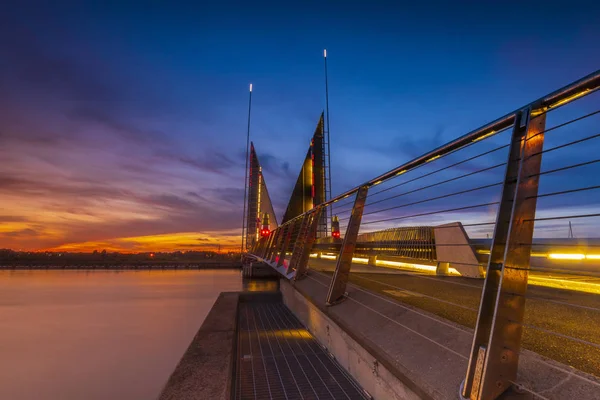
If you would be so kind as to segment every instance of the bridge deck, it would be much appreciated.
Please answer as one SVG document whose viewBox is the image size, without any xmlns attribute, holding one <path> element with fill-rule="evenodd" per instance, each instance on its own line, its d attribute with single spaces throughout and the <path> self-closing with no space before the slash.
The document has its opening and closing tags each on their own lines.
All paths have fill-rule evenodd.
<svg viewBox="0 0 600 400">
<path fill-rule="evenodd" d="M 238 326 L 238 337 L 235 390 L 235 399 L 366 399 L 364 392 L 356 383 L 323 349 L 314 338 L 282 302 L 266 302 L 256 302 L 240 303 Z"/>
<path fill-rule="evenodd" d="M 558 286 L 546 287 L 534 285 L 529 286 L 525 312 L 523 346 L 527 349 L 596 376 L 600 376 L 600 339 L 598 335 L 598 326 L 600 326 L 600 300 L 597 295 L 582 291 L 563 289 Z M 358 286 L 421 309 L 469 328 L 474 328 L 480 299 L 483 280 L 470 279 L 457 277 L 438 277 L 425 272 L 419 273 L 358 264 L 353 266 L 349 281 Z M 310 260 L 311 268 L 330 274 L 335 266 L 335 262 L 324 260 Z M 564 275 L 544 279 L 560 283 L 568 279 L 569 287 L 573 286 L 571 279 L 581 283 L 581 278 Z M 585 285 L 600 288 L 600 279 L 586 278 Z M 568 339 L 569 335 L 584 340 L 588 345 L 576 339 Z M 539 274 L 532 274 L 533 278 L 544 278 Z"/>
</svg>

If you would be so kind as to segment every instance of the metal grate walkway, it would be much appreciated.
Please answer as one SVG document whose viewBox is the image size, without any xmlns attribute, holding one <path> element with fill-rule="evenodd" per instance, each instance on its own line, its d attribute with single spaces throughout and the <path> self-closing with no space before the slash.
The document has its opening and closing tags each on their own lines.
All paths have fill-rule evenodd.
<svg viewBox="0 0 600 400">
<path fill-rule="evenodd" d="M 235 399 L 367 399 L 363 391 L 351 377 L 330 357 L 282 302 L 250 302 L 240 304 L 239 314 L 237 359 L 236 366 Z"/>
</svg>

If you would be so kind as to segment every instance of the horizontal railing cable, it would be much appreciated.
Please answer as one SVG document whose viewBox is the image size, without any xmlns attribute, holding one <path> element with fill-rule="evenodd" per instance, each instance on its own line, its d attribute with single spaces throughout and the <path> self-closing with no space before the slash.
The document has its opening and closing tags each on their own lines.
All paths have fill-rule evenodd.
<svg viewBox="0 0 600 400">
<path fill-rule="evenodd" d="M 380 203 L 392 199 L 400 197 L 434 187 L 461 179 L 467 177 L 492 170 L 493 169 L 506 165 L 506 163 L 500 163 L 495 165 L 481 169 L 465 174 L 425 186 L 406 192 L 401 193 L 382 199 L 366 204 L 365 207 Z"/>
<path fill-rule="evenodd" d="M 501 185 L 504 183 L 499 181 L 499 183 L 495 183 L 481 186 L 448 194 L 435 197 L 414 202 L 400 205 L 378 210 L 368 212 L 363 214 L 363 216 L 374 214 L 395 209 L 399 208 L 408 207 L 406 206 L 416 205 L 432 201 L 437 200 L 443 199 L 459 195 L 473 192 Z"/>
<path fill-rule="evenodd" d="M 538 136 L 552 131 L 563 127 L 579 121 L 590 117 L 600 113 L 600 110 L 595 110 L 597 111 L 591 112 L 580 117 L 575 118 L 566 122 L 556 125 L 539 132 L 532 136 L 527 139 L 527 141 L 531 140 L 536 137 Z"/>
<path fill-rule="evenodd" d="M 527 199 L 538 198 L 549 197 L 559 195 L 569 194 L 587 191 L 600 189 L 600 185 L 595 185 L 597 186 L 590 186 L 581 188 L 566 190 L 562 191 L 539 194 L 535 196 L 529 196 L 525 198 Z"/>
<path fill-rule="evenodd" d="M 549 148 L 543 150 L 538 152 L 532 153 L 528 158 L 551 152 L 557 150 L 581 143 L 598 138 L 600 134 L 595 134 L 590 136 L 570 142 L 564 144 Z"/>
<path fill-rule="evenodd" d="M 576 244 L 572 244 L 550 243 L 536 243 L 534 242 L 529 244 L 527 243 L 518 243 L 518 245 L 529 246 L 534 246 L 541 247 L 539 246 L 560 247 L 590 247 L 594 248 L 596 247 L 600 247 L 600 244 L 588 244 L 590 243 L 582 244 L 580 243 Z M 572 238 L 574 239 L 567 239 L 575 241 L 578 240 L 583 240 L 585 241 L 587 239 L 578 239 Z"/>
<path fill-rule="evenodd" d="M 540 221 L 550 221 L 555 220 L 570 219 L 583 218 L 600 217 L 600 213 L 594 213 L 590 214 L 581 214 L 565 216 L 561 216 L 549 217 L 530 219 L 526 219 L 522 220 L 525 222 Z"/>
<path fill-rule="evenodd" d="M 500 150 L 508 147 L 510 145 L 503 145 L 493 149 L 479 154 L 466 159 L 428 173 L 411 179 L 378 191 L 371 194 L 368 196 L 373 196 L 407 184 L 435 174 L 437 173 L 451 168 L 465 163 Z"/>
<path fill-rule="evenodd" d="M 553 173 L 560 172 L 567 170 L 581 167 L 593 164 L 600 162 L 600 159 L 594 159 L 596 160 L 586 161 L 588 162 L 579 163 L 550 170 L 547 171 L 543 171 L 539 173 L 528 175 L 528 178 L 545 175 Z"/>
<path fill-rule="evenodd" d="M 593 271 L 566 268 L 559 268 L 547 267 L 541 268 L 535 267 L 523 268 L 517 267 L 505 266 L 504 268 L 523 271 L 536 272 L 548 274 L 555 274 L 566 275 L 577 274 L 592 278 L 600 278 L 600 273 L 596 273 Z M 580 283 L 584 283 L 586 282 L 576 281 L 574 282 Z"/>
<path fill-rule="evenodd" d="M 463 227 L 470 227 L 483 226 L 494 225 L 497 223 L 495 222 L 481 222 L 483 223 L 478 223 L 462 224 Z M 456 228 L 455 224 L 450 226 L 435 226 L 435 229 L 454 229 Z M 372 233 L 375 232 L 380 232 L 383 230 L 379 229 L 376 229 L 372 231 L 362 231 L 362 229 L 360 234 Z M 395 228 L 387 228 L 390 229 L 397 229 Z M 401 229 L 403 228 L 401 227 L 397 227 Z"/>
<path fill-rule="evenodd" d="M 374 221 L 362 222 L 362 225 L 372 224 L 374 223 L 390 221 L 394 220 L 398 220 L 416 217 L 423 216 L 431 215 L 449 212 L 456 211 L 460 211 L 470 209 L 478 208 L 488 206 L 497 205 L 501 202 L 491 202 L 489 203 L 485 203 L 474 205 L 455 208 L 436 211 L 424 213 L 414 214 L 406 216 L 395 217 L 378 220 Z"/>
</svg>

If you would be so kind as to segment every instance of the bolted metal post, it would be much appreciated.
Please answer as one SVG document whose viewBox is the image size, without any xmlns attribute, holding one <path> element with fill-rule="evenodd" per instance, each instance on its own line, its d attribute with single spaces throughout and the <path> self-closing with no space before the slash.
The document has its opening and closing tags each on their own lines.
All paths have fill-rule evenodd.
<svg viewBox="0 0 600 400">
<path fill-rule="evenodd" d="M 306 273 L 311 251 L 317 235 L 320 218 L 323 211 L 322 207 L 318 207 L 311 215 L 313 220 L 307 220 L 305 228 L 305 235 L 302 241 L 298 240 L 296 246 L 300 245 L 300 249 L 296 250 L 298 254 L 294 264 L 290 263 L 290 266 L 296 269 L 296 272 L 294 276 L 294 281 L 301 279 Z"/>
<path fill-rule="evenodd" d="M 344 298 L 345 294 L 358 234 L 363 213 L 364 206 L 367 196 L 368 190 L 368 186 L 363 186 L 358 189 L 351 215 L 348 224 L 337 261 L 335 271 L 332 278 L 327 297 L 326 304 L 332 305 L 340 301 Z"/>
<path fill-rule="evenodd" d="M 546 115 L 541 113 L 534 117 L 530 108 L 518 113 L 515 119 L 504 183 L 479 311 L 468 368 L 461 395 L 472 400 L 486 399 L 495 399 L 507 389 L 516 378 L 522 334 L 522 326 L 528 278 L 528 274 L 537 200 Z"/>
</svg>

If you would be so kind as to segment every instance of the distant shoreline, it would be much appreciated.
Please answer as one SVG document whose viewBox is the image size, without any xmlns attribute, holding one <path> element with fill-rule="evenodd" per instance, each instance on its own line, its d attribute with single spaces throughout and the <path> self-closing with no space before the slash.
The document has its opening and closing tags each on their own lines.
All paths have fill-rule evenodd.
<svg viewBox="0 0 600 400">
<path fill-rule="evenodd" d="M 238 262 L 233 262 L 231 263 L 205 263 L 183 264 L 175 264 L 163 265 L 151 264 L 129 265 L 44 265 L 0 265 L 0 270 L 197 270 L 220 269 L 241 269 L 241 264 Z"/>
</svg>

